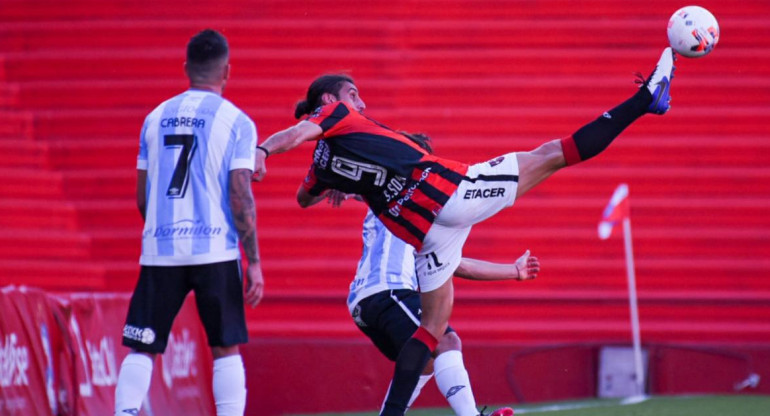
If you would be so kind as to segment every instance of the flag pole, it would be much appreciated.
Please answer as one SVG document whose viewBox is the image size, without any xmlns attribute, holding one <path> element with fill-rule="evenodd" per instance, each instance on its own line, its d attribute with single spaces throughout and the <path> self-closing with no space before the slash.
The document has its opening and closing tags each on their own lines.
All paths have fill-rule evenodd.
<svg viewBox="0 0 770 416">
<path fill-rule="evenodd" d="M 632 243 L 630 216 L 629 190 L 627 184 L 621 183 L 614 192 L 602 215 L 602 219 L 598 226 L 598 234 L 600 239 L 608 239 L 611 235 L 614 226 L 622 221 L 624 238 L 630 315 L 633 344 L 633 353 L 635 374 L 636 394 L 626 400 L 630 402 L 637 402 L 645 400 L 645 379 L 638 312 L 635 271 Z"/>
<path fill-rule="evenodd" d="M 624 240 L 626 263 L 629 298 L 629 304 L 631 320 L 633 343 L 633 349 L 637 389 L 637 396 L 644 397 L 645 373 L 644 375 L 641 345 L 640 327 L 638 313 L 638 309 L 635 276 L 635 271 L 631 232 L 631 225 L 629 215 L 623 219 Z"/>
</svg>

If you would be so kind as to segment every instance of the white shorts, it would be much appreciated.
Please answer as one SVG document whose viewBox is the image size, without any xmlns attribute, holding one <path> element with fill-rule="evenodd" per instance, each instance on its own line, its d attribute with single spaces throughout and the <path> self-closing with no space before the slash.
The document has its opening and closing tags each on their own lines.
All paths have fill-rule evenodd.
<svg viewBox="0 0 770 416">
<path fill-rule="evenodd" d="M 465 178 L 439 213 L 424 239 L 422 248 L 416 257 L 416 270 L 421 292 L 429 292 L 435 290 L 452 277 L 462 258 L 462 248 L 468 236 L 472 226 L 492 216 L 503 209 L 514 205 L 518 181 L 519 169 L 515 153 L 510 153 L 485 162 L 470 166 Z"/>
</svg>

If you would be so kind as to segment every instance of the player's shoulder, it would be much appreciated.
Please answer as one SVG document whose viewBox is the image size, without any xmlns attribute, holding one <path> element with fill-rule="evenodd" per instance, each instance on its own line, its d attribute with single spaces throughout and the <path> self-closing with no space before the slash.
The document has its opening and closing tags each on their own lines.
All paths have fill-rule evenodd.
<svg viewBox="0 0 770 416">
<path fill-rule="evenodd" d="M 221 99 L 221 104 L 220 104 L 225 110 L 230 111 L 237 113 L 246 113 L 234 103 L 225 97 L 219 96 L 220 101 Z"/>
<path fill-rule="evenodd" d="M 170 97 L 163 101 L 147 114 L 145 121 L 146 123 L 156 119 L 160 119 L 166 111 L 169 106 L 173 106 L 179 101 L 183 100 L 186 92 Z"/>
<path fill-rule="evenodd" d="M 330 116 L 334 116 L 337 118 L 342 118 L 350 114 L 356 114 L 357 112 L 348 103 L 340 101 L 327 104 L 318 107 L 306 117 L 307 120 L 318 119 L 322 119 Z"/>
<path fill-rule="evenodd" d="M 221 106 L 222 113 L 230 115 L 236 123 L 241 122 L 250 125 L 256 126 L 256 125 L 252 118 L 246 112 L 231 101 L 224 97 L 220 97 L 222 101 Z"/>
</svg>

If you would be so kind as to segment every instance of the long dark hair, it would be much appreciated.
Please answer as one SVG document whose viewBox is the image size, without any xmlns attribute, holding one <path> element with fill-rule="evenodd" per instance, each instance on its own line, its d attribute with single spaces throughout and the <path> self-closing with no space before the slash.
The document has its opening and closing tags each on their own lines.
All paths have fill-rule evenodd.
<svg viewBox="0 0 770 416">
<path fill-rule="evenodd" d="M 327 74 L 319 77 L 312 82 L 307 91 L 306 98 L 297 103 L 295 109 L 295 118 L 299 119 L 305 115 L 309 114 L 322 104 L 321 98 L 324 93 L 330 93 L 338 97 L 339 92 L 344 82 L 355 84 L 352 78 L 345 74 Z"/>
<path fill-rule="evenodd" d="M 429 154 L 433 153 L 432 145 L 430 137 L 423 133 L 411 133 L 403 131 L 397 131 L 406 137 L 428 152 Z"/>
</svg>

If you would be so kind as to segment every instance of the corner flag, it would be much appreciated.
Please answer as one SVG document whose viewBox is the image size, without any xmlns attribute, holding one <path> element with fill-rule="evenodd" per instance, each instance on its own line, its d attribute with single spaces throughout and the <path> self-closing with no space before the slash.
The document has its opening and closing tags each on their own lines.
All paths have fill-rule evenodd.
<svg viewBox="0 0 770 416">
<path fill-rule="evenodd" d="M 628 218 L 630 211 L 628 197 L 628 184 L 620 184 L 614 192 L 602 215 L 602 219 L 598 226 L 598 234 L 601 239 L 608 239 L 610 236 L 615 225 L 621 223 L 623 219 Z"/>
<path fill-rule="evenodd" d="M 634 261 L 631 232 L 629 193 L 628 184 L 620 184 L 616 189 L 602 215 L 602 219 L 598 226 L 598 234 L 601 239 L 608 239 L 615 225 L 621 223 L 623 224 L 624 243 L 625 251 L 630 313 L 634 355 L 634 363 L 637 386 L 637 394 L 632 398 L 636 399 L 645 397 L 645 374 L 642 360 L 640 327 L 639 322 Z"/>
</svg>

